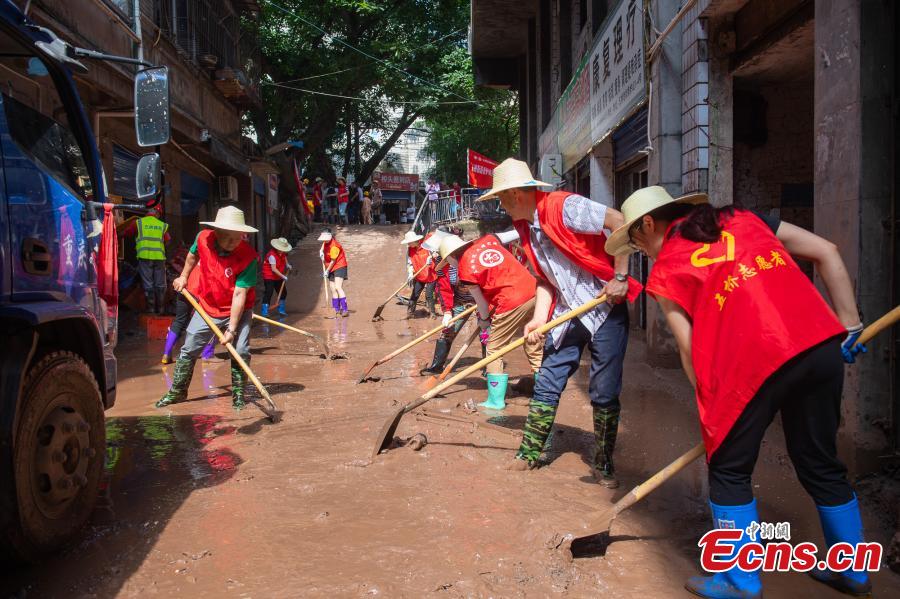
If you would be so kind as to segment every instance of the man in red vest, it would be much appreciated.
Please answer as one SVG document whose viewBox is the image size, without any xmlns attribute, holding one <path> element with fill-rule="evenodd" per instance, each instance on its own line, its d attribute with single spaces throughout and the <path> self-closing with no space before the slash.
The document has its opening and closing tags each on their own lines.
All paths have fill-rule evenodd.
<svg viewBox="0 0 900 599">
<path fill-rule="evenodd" d="M 553 424 L 561 395 L 569 378 L 577 371 L 582 353 L 588 346 L 592 358 L 588 391 L 593 409 L 595 440 L 593 475 L 599 483 L 610 488 L 618 487 L 612 460 L 619 422 L 623 362 L 628 339 L 629 319 L 625 299 L 633 300 L 641 290 L 640 283 L 628 277 L 628 257 L 614 259 L 605 252 L 605 229 L 613 230 L 623 222 L 621 212 L 568 191 L 542 192 L 537 189 L 548 184 L 535 180 L 525 162 L 509 158 L 494 170 L 493 188 L 479 199 L 499 198 L 504 209 L 512 217 L 525 254 L 538 279 L 534 316 L 524 329 L 531 341 L 541 339 L 534 331 L 547 322 L 603 294 L 607 295 L 609 302 L 553 329 L 545 342 L 541 367 L 537 377 L 521 446 L 509 469 L 522 470 L 536 466 Z"/>
<path fill-rule="evenodd" d="M 187 256 L 181 275 L 173 281 L 173 289 L 179 293 L 186 287 L 200 305 L 220 329 L 224 329 L 224 343 L 233 343 L 238 353 L 247 363 L 250 359 L 249 344 L 252 310 L 254 304 L 258 267 L 258 254 L 243 237 L 246 233 L 257 233 L 256 229 L 245 224 L 243 212 L 234 206 L 227 206 L 218 210 L 216 221 L 199 223 L 212 227 L 199 233 Z M 200 315 L 195 312 L 188 326 L 184 343 L 174 369 L 172 387 L 155 405 L 161 407 L 186 399 L 195 363 L 207 342 L 213 337 L 212 331 Z M 244 387 L 246 375 L 233 360 L 231 365 L 232 385 L 232 403 L 235 410 L 244 408 Z"/>
</svg>

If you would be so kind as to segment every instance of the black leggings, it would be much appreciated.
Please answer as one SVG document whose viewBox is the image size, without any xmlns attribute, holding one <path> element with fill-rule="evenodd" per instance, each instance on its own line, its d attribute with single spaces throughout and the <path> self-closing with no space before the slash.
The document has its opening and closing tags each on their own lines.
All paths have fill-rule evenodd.
<svg viewBox="0 0 900 599">
<path fill-rule="evenodd" d="M 264 280 L 264 290 L 262 303 L 268 305 L 273 294 L 276 294 L 278 289 L 281 287 L 283 280 Z M 286 283 L 281 295 L 281 299 L 286 299 L 288 293 Z"/>
<path fill-rule="evenodd" d="M 175 316 L 169 330 L 179 338 L 186 329 L 189 323 L 193 313 L 193 308 L 181 293 L 177 293 L 176 296 Z"/>
<path fill-rule="evenodd" d="M 753 500 L 751 477 L 765 432 L 777 412 L 781 414 L 787 450 L 801 484 L 818 506 L 840 506 L 852 500 L 855 494 L 846 477 L 846 467 L 837 457 L 836 436 L 840 421 L 840 407 L 843 384 L 844 366 L 838 338 L 822 343 L 798 355 L 769 377 L 747 405 L 722 443 L 711 457 L 709 464 L 710 499 L 714 503 L 727 506 L 748 504 Z"/>
</svg>

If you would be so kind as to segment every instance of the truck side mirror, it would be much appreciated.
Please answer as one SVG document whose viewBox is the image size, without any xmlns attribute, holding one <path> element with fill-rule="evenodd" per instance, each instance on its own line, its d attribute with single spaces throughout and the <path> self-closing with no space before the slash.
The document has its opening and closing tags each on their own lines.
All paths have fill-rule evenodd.
<svg viewBox="0 0 900 599">
<path fill-rule="evenodd" d="M 168 67 L 162 66 L 149 68 L 138 71 L 135 78 L 134 91 L 135 123 L 138 145 L 143 147 L 167 144 L 170 138 L 170 105 L 168 81 Z"/>
<path fill-rule="evenodd" d="M 136 180 L 136 197 L 140 200 L 155 196 L 158 192 L 160 177 L 160 157 L 158 153 L 144 154 L 139 160 L 136 169 L 135 182 Z"/>
</svg>

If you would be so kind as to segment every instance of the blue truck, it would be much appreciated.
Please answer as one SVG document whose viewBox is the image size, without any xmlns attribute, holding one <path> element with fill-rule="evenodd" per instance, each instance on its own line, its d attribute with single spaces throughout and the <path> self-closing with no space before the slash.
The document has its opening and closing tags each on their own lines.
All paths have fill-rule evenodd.
<svg viewBox="0 0 900 599">
<path fill-rule="evenodd" d="M 116 306 L 98 293 L 97 252 L 102 239 L 102 205 L 107 201 L 100 155 L 73 74 L 87 71 L 86 62 L 102 60 L 135 65 L 135 132 L 140 146 L 159 146 L 169 138 L 168 72 L 138 58 L 113 56 L 70 45 L 45 28 L 36 25 L 10 0 L 0 0 L 0 559 L 33 561 L 73 540 L 90 517 L 96 499 L 105 455 L 105 412 L 116 399 Z M 135 197 L 139 202 L 156 197 L 160 171 L 158 152 L 142 156 L 135 174 Z"/>
</svg>

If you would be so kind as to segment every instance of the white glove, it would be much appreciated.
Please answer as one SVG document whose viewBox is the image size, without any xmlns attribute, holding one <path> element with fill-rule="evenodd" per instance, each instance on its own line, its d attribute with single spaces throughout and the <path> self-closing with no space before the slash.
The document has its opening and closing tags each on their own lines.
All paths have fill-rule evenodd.
<svg viewBox="0 0 900 599">
<path fill-rule="evenodd" d="M 442 321 L 442 327 L 447 328 L 452 318 L 452 313 L 448 311 L 443 314 Z"/>
</svg>

